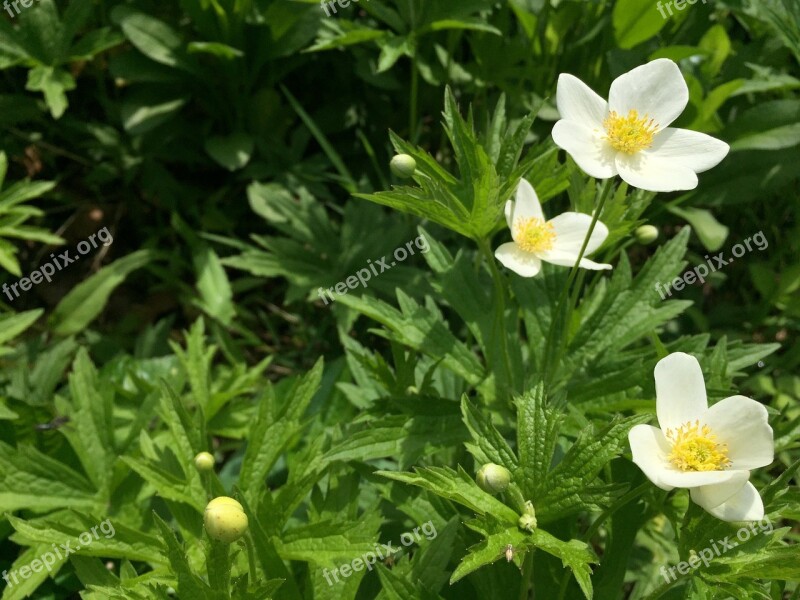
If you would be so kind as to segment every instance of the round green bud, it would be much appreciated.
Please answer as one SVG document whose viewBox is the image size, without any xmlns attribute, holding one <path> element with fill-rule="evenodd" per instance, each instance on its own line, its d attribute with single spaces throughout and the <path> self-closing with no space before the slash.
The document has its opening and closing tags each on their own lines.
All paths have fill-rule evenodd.
<svg viewBox="0 0 800 600">
<path fill-rule="evenodd" d="M 206 531 L 211 538 L 226 543 L 231 543 L 241 538 L 248 529 L 248 519 L 241 504 L 232 498 L 222 496 L 214 499 L 207 505 L 204 514 L 204 523 Z"/>
<path fill-rule="evenodd" d="M 414 174 L 416 167 L 416 162 L 414 158 L 406 154 L 400 154 L 393 157 L 390 162 L 390 169 L 395 176 L 402 179 L 411 178 Z"/>
<path fill-rule="evenodd" d="M 215 464 L 215 460 L 212 454 L 208 452 L 201 452 L 195 456 L 194 462 L 197 469 L 202 472 L 209 471 L 213 469 Z"/>
<path fill-rule="evenodd" d="M 505 491 L 509 484 L 511 479 L 511 474 L 507 469 L 499 465 L 492 463 L 488 463 L 480 468 L 476 477 L 476 481 L 479 487 L 488 493 L 493 494 L 499 493 Z"/>
<path fill-rule="evenodd" d="M 634 233 L 636 239 L 639 244 L 648 245 L 654 242 L 659 237 L 659 232 L 657 228 L 651 225 L 643 225 L 636 229 Z"/>
</svg>

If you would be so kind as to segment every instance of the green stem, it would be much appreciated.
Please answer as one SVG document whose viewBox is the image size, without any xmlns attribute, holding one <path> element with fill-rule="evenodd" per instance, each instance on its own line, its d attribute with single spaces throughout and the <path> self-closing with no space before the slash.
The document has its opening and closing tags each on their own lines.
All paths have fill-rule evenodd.
<svg viewBox="0 0 800 600">
<path fill-rule="evenodd" d="M 230 577 L 231 567 L 230 544 L 228 543 L 215 540 L 211 540 L 211 544 L 207 558 L 207 572 L 210 586 L 214 591 L 219 592 L 226 598 L 230 598 Z"/>
<path fill-rule="evenodd" d="M 414 0 L 409 0 L 409 10 L 411 19 L 409 40 L 411 49 L 411 74 L 410 95 L 409 106 L 410 104 L 409 129 L 409 139 L 414 145 L 417 141 L 418 86 L 419 84 L 418 79 L 419 77 L 417 65 L 417 43 L 415 31 L 416 22 L 414 6 Z"/>
<path fill-rule="evenodd" d="M 524 512 L 525 506 L 525 499 L 520 489 L 515 483 L 511 483 L 507 489 L 506 494 L 513 505 L 516 511 L 521 514 Z"/>
<path fill-rule="evenodd" d="M 556 600 L 564 600 L 564 599 L 570 578 L 570 571 L 566 571 L 562 577 L 558 595 Z"/>
<path fill-rule="evenodd" d="M 610 179 L 602 182 L 600 192 L 600 200 L 595 209 L 589 229 L 581 247 L 578 257 L 570 272 L 566 284 L 562 290 L 552 317 L 547 338 L 542 370 L 545 382 L 545 388 L 549 389 L 555 369 L 559 362 L 566 343 L 567 332 L 564 328 L 568 327 L 573 308 L 571 302 L 566 302 L 570 289 L 578 273 L 580 262 L 583 258 L 597 222 L 601 214 L 610 191 L 613 187 Z M 554 356 L 554 339 L 557 324 L 562 326 L 562 339 L 560 343 L 558 357 Z"/>
<path fill-rule="evenodd" d="M 533 561 L 534 549 L 530 549 L 527 553 L 522 566 L 522 579 L 519 596 L 519 600 L 528 600 L 533 574 Z"/>
<path fill-rule="evenodd" d="M 497 267 L 495 258 L 488 239 L 484 239 L 479 242 L 479 246 L 489 265 L 494 284 L 495 312 L 494 334 L 495 340 L 499 335 L 499 340 L 502 356 L 503 369 L 505 378 L 504 386 L 507 390 L 513 387 L 510 354 L 508 346 L 508 337 L 506 328 L 505 309 L 506 311 L 505 296 L 505 288 L 501 274 Z"/>
<path fill-rule="evenodd" d="M 646 597 L 645 600 L 656 600 L 664 596 L 664 594 L 681 581 L 681 578 L 677 578 L 672 581 L 663 583 Z"/>
<path fill-rule="evenodd" d="M 586 542 L 590 544 L 592 539 L 599 529 L 602 524 L 615 512 L 637 497 L 643 494 L 651 485 L 648 481 L 627 493 L 620 498 L 610 507 L 603 512 L 591 525 L 587 531 L 585 537 Z M 566 572 L 562 578 L 558 595 L 556 600 L 564 600 L 570 578 L 570 573 Z"/>
<path fill-rule="evenodd" d="M 251 584 L 257 581 L 257 572 L 255 556 L 252 539 L 249 531 L 245 537 L 245 544 L 247 552 L 248 558 L 250 577 Z"/>
<path fill-rule="evenodd" d="M 418 74 L 416 50 L 416 44 L 413 42 L 411 69 L 410 104 L 409 131 L 409 138 L 412 143 L 417 143 L 417 115 L 418 109 L 417 105 L 418 99 Z"/>
<path fill-rule="evenodd" d="M 590 526 L 585 536 L 587 543 L 590 542 L 605 520 L 618 510 L 631 501 L 640 496 L 652 486 L 648 480 L 632 490 L 631 490 L 621 497 L 611 506 L 604 511 Z"/>
</svg>

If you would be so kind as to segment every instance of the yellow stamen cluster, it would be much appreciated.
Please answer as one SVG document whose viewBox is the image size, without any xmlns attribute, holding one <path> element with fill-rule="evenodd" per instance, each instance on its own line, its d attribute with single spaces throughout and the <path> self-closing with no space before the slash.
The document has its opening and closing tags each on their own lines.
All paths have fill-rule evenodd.
<svg viewBox="0 0 800 600">
<path fill-rule="evenodd" d="M 605 139 L 609 142 L 612 147 L 618 151 L 631 155 L 648 148 L 652 145 L 654 137 L 658 130 L 658 125 L 651 119 L 646 116 L 639 117 L 638 111 L 631 109 L 626 117 L 612 111 L 603 123 L 606 133 Z"/>
<path fill-rule="evenodd" d="M 529 218 L 521 218 L 514 221 L 514 238 L 517 244 L 523 251 L 533 253 L 547 251 L 552 249 L 556 238 L 556 234 L 553 225 L 539 218 L 533 217 Z"/>
<path fill-rule="evenodd" d="M 666 437 L 672 444 L 672 449 L 668 457 L 669 461 L 677 468 L 682 471 L 711 471 L 722 470 L 731 465 L 727 455 L 728 449 L 727 445 L 718 443 L 716 436 L 707 425 L 700 426 L 699 420 L 694 423 L 686 423 L 676 430 L 667 430 Z"/>
</svg>

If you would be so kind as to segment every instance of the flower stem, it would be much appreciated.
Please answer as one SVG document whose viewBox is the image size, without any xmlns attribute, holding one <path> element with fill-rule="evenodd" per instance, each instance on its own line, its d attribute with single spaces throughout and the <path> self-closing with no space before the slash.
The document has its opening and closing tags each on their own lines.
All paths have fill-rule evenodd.
<svg viewBox="0 0 800 600">
<path fill-rule="evenodd" d="M 542 370 L 546 389 L 550 386 L 556 368 L 560 360 L 567 342 L 567 333 L 573 308 L 573 301 L 577 301 L 577 291 L 570 302 L 566 301 L 571 287 L 578 273 L 580 262 L 583 258 L 595 227 L 609 195 L 609 191 L 613 188 L 611 180 L 603 180 L 600 189 L 600 199 L 594 212 L 590 226 L 582 245 L 577 259 L 571 270 L 566 283 L 561 292 L 551 319 L 543 360 Z M 555 356 L 554 339 L 557 324 L 561 326 L 562 335 L 558 348 L 558 356 Z"/>
<path fill-rule="evenodd" d="M 669 590 L 675 585 L 680 582 L 683 583 L 679 577 L 669 582 L 666 582 L 662 584 L 647 596 L 646 596 L 645 600 L 656 600 L 664 596 L 668 590 Z"/>
<path fill-rule="evenodd" d="M 646 481 L 639 486 L 631 490 L 615 501 L 613 505 L 609 507 L 591 524 L 586 533 L 585 538 L 588 544 L 592 538 L 597 532 L 602 524 L 614 513 L 625 505 L 641 495 L 651 487 L 650 481 Z"/>
<path fill-rule="evenodd" d="M 410 141 L 417 144 L 417 122 L 418 118 L 417 114 L 418 110 L 417 106 L 418 100 L 418 80 L 419 78 L 417 64 L 417 55 L 416 42 L 412 41 L 411 75 L 410 98 L 409 136 Z"/>
<path fill-rule="evenodd" d="M 245 537 L 245 543 L 247 551 L 249 567 L 250 577 L 250 581 L 254 582 L 258 581 L 257 577 L 257 573 L 255 556 L 251 534 L 249 531 Z"/>
<path fill-rule="evenodd" d="M 497 267 L 495 258 L 488 239 L 479 240 L 479 246 L 487 261 L 494 282 L 494 294 L 495 320 L 493 330 L 493 337 L 498 340 L 502 355 L 503 371 L 505 379 L 501 387 L 506 391 L 513 390 L 511 363 L 506 326 L 505 311 L 505 288 L 501 273 Z M 487 339 L 487 345 L 491 342 Z"/>
<path fill-rule="evenodd" d="M 418 82 L 419 77 L 417 63 L 417 42 L 415 32 L 416 21 L 415 8 L 415 0 L 409 0 L 409 10 L 411 22 L 409 39 L 411 51 L 411 76 L 409 106 L 409 140 L 414 144 L 417 142 Z"/>
<path fill-rule="evenodd" d="M 522 578 L 519 596 L 519 600 L 527 600 L 530 596 L 530 591 L 534 565 L 533 561 L 534 549 L 531 549 L 527 551 L 522 567 Z"/>
</svg>

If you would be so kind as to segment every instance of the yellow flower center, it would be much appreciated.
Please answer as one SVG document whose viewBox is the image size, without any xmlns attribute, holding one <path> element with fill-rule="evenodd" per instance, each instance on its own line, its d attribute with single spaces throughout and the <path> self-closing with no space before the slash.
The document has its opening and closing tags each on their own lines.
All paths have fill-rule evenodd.
<svg viewBox="0 0 800 600">
<path fill-rule="evenodd" d="M 612 111 L 604 122 L 606 134 L 605 138 L 615 150 L 631 155 L 650 147 L 658 130 L 658 125 L 651 119 L 646 116 L 639 118 L 638 111 L 631 109 L 626 117 Z"/>
<path fill-rule="evenodd" d="M 518 246 L 525 252 L 533 253 L 547 251 L 552 249 L 556 238 L 556 234 L 553 225 L 539 218 L 532 217 L 530 218 L 522 218 L 515 220 L 515 240 Z"/>
<path fill-rule="evenodd" d="M 677 468 L 682 471 L 711 471 L 722 470 L 732 464 L 727 455 L 728 450 L 727 445 L 718 443 L 717 437 L 707 425 L 700 426 L 699 421 L 693 423 L 686 423 L 676 430 L 667 430 L 666 437 L 672 444 L 672 450 L 668 457 L 669 461 Z"/>
</svg>

